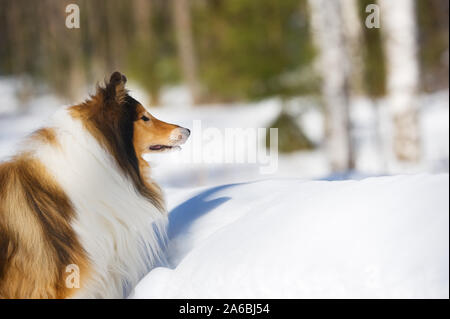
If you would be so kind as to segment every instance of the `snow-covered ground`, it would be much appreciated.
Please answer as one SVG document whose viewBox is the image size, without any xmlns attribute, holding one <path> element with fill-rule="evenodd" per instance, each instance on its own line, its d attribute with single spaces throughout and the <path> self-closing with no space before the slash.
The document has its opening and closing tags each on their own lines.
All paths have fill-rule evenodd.
<svg viewBox="0 0 450 319">
<path fill-rule="evenodd" d="M 389 125 L 389 111 L 384 100 L 379 100 L 375 109 L 369 100 L 363 98 L 352 101 L 353 130 L 356 148 L 356 170 L 348 174 L 332 174 L 321 145 L 323 138 L 323 118 L 313 100 L 302 98 L 291 101 L 286 111 L 301 112 L 299 119 L 309 137 L 320 146 L 316 150 L 278 156 L 277 169 L 273 174 L 261 175 L 261 163 L 193 163 L 193 155 L 202 150 L 216 155 L 231 145 L 206 133 L 207 128 L 215 128 L 222 132 L 227 128 L 263 128 L 269 125 L 281 110 L 280 100 L 270 99 L 259 103 L 200 107 L 190 107 L 184 90 L 178 89 L 163 95 L 164 107 L 151 109 L 152 113 L 162 120 L 191 128 L 201 122 L 201 129 L 192 130 L 192 136 L 181 152 L 147 158 L 152 164 L 154 176 L 166 193 L 170 214 L 167 265 L 152 270 L 136 288 L 130 297 L 141 298 L 188 297 L 297 297 L 430 297 L 449 298 L 449 194 L 449 119 L 448 90 L 420 97 L 420 121 L 424 160 L 418 165 L 408 167 L 396 165 L 389 147 L 393 129 Z M 15 82 L 0 78 L 0 161 L 13 154 L 20 139 L 45 123 L 46 119 L 62 102 L 49 94 L 30 100 L 29 111 L 18 113 L 19 103 L 13 89 Z M 138 89 L 131 94 L 144 103 L 148 99 Z M 245 145 L 236 151 L 246 153 Z"/>
<path fill-rule="evenodd" d="M 153 269 L 137 286 L 131 296 L 137 298 L 449 298 L 449 174 L 367 178 L 360 181 L 304 181 L 296 179 L 280 179 L 238 184 L 231 184 L 188 191 L 182 191 L 170 196 L 168 266 Z"/>
</svg>

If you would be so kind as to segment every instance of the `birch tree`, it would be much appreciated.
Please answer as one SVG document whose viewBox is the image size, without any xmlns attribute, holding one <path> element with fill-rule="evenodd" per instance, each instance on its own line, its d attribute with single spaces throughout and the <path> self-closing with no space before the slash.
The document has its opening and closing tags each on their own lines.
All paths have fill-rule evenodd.
<svg viewBox="0 0 450 319">
<path fill-rule="evenodd" d="M 333 170 L 338 171 L 344 171 L 353 168 L 354 164 L 350 130 L 349 107 L 349 91 L 351 71 L 349 58 L 347 52 L 345 41 L 345 30 L 342 12 L 342 4 L 340 0 L 309 0 L 309 4 L 312 26 L 313 38 L 318 51 L 318 57 L 317 66 L 322 77 L 322 93 L 324 100 L 326 112 L 326 118 L 327 136 L 326 140 L 328 156 Z"/>
<path fill-rule="evenodd" d="M 419 81 L 419 69 L 417 57 L 418 47 L 416 41 L 417 35 L 414 2 L 413 0 L 379 0 L 381 12 L 381 29 L 383 36 L 384 45 L 387 68 L 387 84 L 389 108 L 392 115 L 394 132 L 393 141 L 393 146 L 396 157 L 399 161 L 416 162 L 420 159 L 420 144 L 418 122 L 417 92 Z"/>
</svg>

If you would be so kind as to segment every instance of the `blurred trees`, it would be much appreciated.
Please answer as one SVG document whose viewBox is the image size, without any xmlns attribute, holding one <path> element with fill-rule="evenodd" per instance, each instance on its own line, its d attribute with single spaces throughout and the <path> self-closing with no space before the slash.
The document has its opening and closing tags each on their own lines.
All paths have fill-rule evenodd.
<svg viewBox="0 0 450 319">
<path fill-rule="evenodd" d="M 114 69 L 120 69 L 150 93 L 153 104 L 158 104 L 161 87 L 186 82 L 196 102 L 221 102 L 258 99 L 275 95 L 285 97 L 304 94 L 319 93 L 320 87 L 313 65 L 315 53 L 312 41 L 306 0 L 170 0 L 43 0 L 39 1 L 17 0 L 0 0 L 0 75 L 28 76 L 38 83 L 47 83 L 56 93 L 78 99 L 86 85 L 103 78 Z M 416 0 L 421 75 L 421 89 L 432 91 L 448 86 L 448 0 Z M 352 85 L 363 84 L 356 92 L 378 96 L 385 95 L 385 80 L 384 61 L 379 30 L 363 28 L 359 31 L 354 27 L 355 13 L 344 9 L 346 36 L 354 39 L 354 50 L 359 51 L 362 69 L 351 77 Z M 65 24 L 65 6 L 71 3 L 79 4 L 81 17 L 81 29 L 66 29 Z M 367 0 L 352 1 L 343 4 L 357 3 L 363 18 L 365 5 L 373 1 Z M 361 38 L 362 46 L 358 49 Z"/>
<path fill-rule="evenodd" d="M 193 10 L 194 32 L 202 83 L 210 100 L 215 101 L 227 101 L 257 99 L 275 95 L 287 96 L 317 92 L 318 84 L 311 66 L 314 56 L 314 52 L 310 37 L 306 1 L 302 0 L 285 0 L 281 1 L 265 0 L 200 0 L 194 2 Z"/>
<path fill-rule="evenodd" d="M 157 103 L 161 86 L 179 81 L 176 50 L 169 7 L 165 0 L 137 0 L 133 1 L 115 0 L 76 0 L 72 1 L 50 0 L 35 1 L 19 0 L 0 0 L 0 75 L 30 76 L 37 83 L 46 83 L 58 94 L 74 100 L 85 96 L 86 86 L 103 79 L 111 72 L 118 69 L 126 73 L 132 79 L 140 83 L 151 95 L 153 102 Z M 68 29 L 65 25 L 65 7 L 71 3 L 76 3 L 80 8 L 81 23 L 79 29 Z"/>
<path fill-rule="evenodd" d="M 72 98 L 79 98 L 86 85 L 103 78 L 114 69 L 120 69 L 150 93 L 154 104 L 158 103 L 160 91 L 163 86 L 186 82 L 196 102 L 227 101 L 257 99 L 273 95 L 290 96 L 317 91 L 317 82 L 312 71 L 311 62 L 314 54 L 308 32 L 308 19 L 304 0 L 286 0 L 282 1 L 260 0 L 135 0 L 131 1 L 119 0 L 46 0 L 38 1 L 16 0 L 0 0 L 0 75 L 26 75 L 40 83 L 47 83 L 56 93 Z M 66 29 L 65 24 L 65 6 L 71 3 L 79 4 L 81 17 L 81 29 Z"/>
<path fill-rule="evenodd" d="M 416 6 L 418 29 L 418 48 L 419 59 L 421 70 L 421 90 L 428 92 L 432 92 L 438 89 L 447 89 L 449 85 L 449 1 L 445 0 L 417 0 Z"/>
</svg>

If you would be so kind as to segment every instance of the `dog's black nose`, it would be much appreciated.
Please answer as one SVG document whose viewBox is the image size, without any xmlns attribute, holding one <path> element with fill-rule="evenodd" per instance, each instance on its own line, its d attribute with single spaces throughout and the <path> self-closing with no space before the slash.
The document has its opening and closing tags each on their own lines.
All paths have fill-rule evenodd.
<svg viewBox="0 0 450 319">
<path fill-rule="evenodd" d="M 189 136 L 191 132 L 189 129 L 186 129 L 188 134 Z"/>
</svg>

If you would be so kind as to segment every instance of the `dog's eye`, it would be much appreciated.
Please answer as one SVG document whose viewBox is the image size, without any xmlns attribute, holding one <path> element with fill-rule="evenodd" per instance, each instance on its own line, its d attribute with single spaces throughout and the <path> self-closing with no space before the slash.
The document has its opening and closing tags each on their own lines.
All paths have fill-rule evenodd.
<svg viewBox="0 0 450 319">
<path fill-rule="evenodd" d="M 148 117 L 144 116 L 142 116 L 141 119 L 146 122 L 150 120 Z"/>
</svg>

